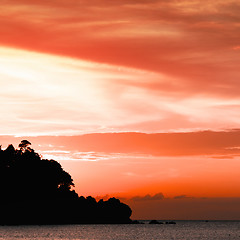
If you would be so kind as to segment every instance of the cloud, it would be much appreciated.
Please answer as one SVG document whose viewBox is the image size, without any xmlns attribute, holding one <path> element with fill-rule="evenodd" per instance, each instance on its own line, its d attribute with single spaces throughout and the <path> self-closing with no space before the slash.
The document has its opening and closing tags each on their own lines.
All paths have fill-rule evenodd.
<svg viewBox="0 0 240 240">
<path fill-rule="evenodd" d="M 236 128 L 239 124 L 240 115 L 237 110 L 240 104 L 239 93 L 239 56 L 238 52 L 239 18 L 238 13 L 239 5 L 237 1 L 223 1 L 207 2 L 203 5 L 201 1 L 133 1 L 81 1 L 52 1 L 8 0 L 1 4 L 0 31 L 0 45 L 9 49 L 2 54 L 0 77 L 7 85 L 1 93 L 1 101 L 10 106 L 11 113 L 3 109 L 3 115 L 8 116 L 9 129 L 2 134 L 12 134 L 11 129 L 20 135 L 27 130 L 29 134 L 78 134 L 84 132 L 139 131 L 150 132 L 209 129 Z M 35 59 L 40 57 L 33 54 L 29 55 L 29 51 L 45 53 L 41 61 Z M 28 62 L 28 68 L 21 69 L 24 61 Z M 29 50 L 20 53 L 15 48 Z M 19 123 L 19 129 L 14 128 L 17 119 Z M 22 106 L 30 111 L 20 112 Z M 24 98 L 15 93 L 22 91 Z M 4 67 L 8 60 L 8 71 Z M 38 121 L 31 116 L 33 112 Z M 66 56 L 67 58 L 62 57 L 56 60 L 58 56 Z M 155 123 L 152 129 L 150 123 Z M 38 111 L 33 108 L 39 106 Z M 55 109 L 53 118 L 52 110 Z M 22 124 L 27 124 L 26 129 Z M 28 56 L 23 60 L 22 56 Z M 84 74 L 85 81 L 82 80 Z"/>
<path fill-rule="evenodd" d="M 228 2 L 224 1 L 206 2 L 203 7 L 202 1 L 136 1 L 132 2 L 126 1 L 95 1 L 90 3 L 86 1 L 53 1 L 5 1 L 2 5 L 4 15 L 1 21 L 3 27 L 0 42 L 7 45 L 81 58 L 90 59 L 94 61 L 126 66 L 159 72 L 165 75 L 178 78 L 179 85 L 182 85 L 186 92 L 191 92 L 219 96 L 237 96 L 238 81 L 239 75 L 236 62 L 239 58 L 231 49 L 239 45 L 237 37 L 239 31 L 237 23 L 239 19 L 238 12 L 239 4 L 235 1 Z M 149 90 L 161 91 L 162 87 L 153 87 L 149 86 Z M 165 90 L 173 91 L 169 87 Z"/>
<path fill-rule="evenodd" d="M 232 48 L 235 50 L 240 50 L 240 46 L 236 46 Z"/>
<path fill-rule="evenodd" d="M 71 174 L 75 182 L 76 187 L 76 191 L 85 196 L 91 195 L 95 195 L 103 196 L 107 193 L 112 196 L 125 197 L 135 196 L 133 202 L 141 202 L 160 199 L 163 197 L 159 189 L 164 193 L 164 199 L 178 197 L 174 201 L 192 200 L 187 196 L 200 197 L 220 197 L 224 196 L 235 197 L 239 197 L 238 187 L 239 183 L 240 154 L 238 146 L 240 146 L 239 139 L 239 131 L 236 130 L 231 132 L 170 133 L 160 134 L 123 133 L 105 134 L 91 134 L 79 136 L 52 136 L 30 137 L 18 137 L 0 136 L 0 143 L 5 149 L 9 143 L 13 143 L 16 147 L 22 139 L 26 139 L 32 143 L 32 147 L 45 158 L 51 158 L 59 161 L 65 170 Z M 218 183 L 223 181 L 223 185 Z"/>
<path fill-rule="evenodd" d="M 2 134 L 31 135 L 74 135 L 93 132 L 132 131 L 152 132 L 175 131 L 190 129 L 200 129 L 238 126 L 240 117 L 237 110 L 239 105 L 238 100 L 224 100 L 196 97 L 183 98 L 178 94 L 166 92 L 164 86 L 173 81 L 170 77 L 157 73 L 143 71 L 139 69 L 121 67 L 113 65 L 97 63 L 52 55 L 7 48 L 0 48 L 1 55 L 0 75 L 3 83 L 1 89 L 2 115 L 1 124 L 6 126 Z M 144 85 L 158 86 L 159 84 L 163 86 L 162 94 L 153 93 Z M 148 78 L 148 85 L 144 80 Z M 227 114 L 228 118 L 223 117 Z"/>
<path fill-rule="evenodd" d="M 177 195 L 179 196 L 175 196 L 174 199 L 180 199 L 193 198 L 186 195 Z"/>
<path fill-rule="evenodd" d="M 212 131 L 187 132 L 165 133 L 152 133 L 154 134 L 124 132 L 120 133 L 97 133 L 74 136 L 20 136 L 16 137 L 4 136 L 0 136 L 1 143 L 5 146 L 10 143 L 17 145 L 23 139 L 28 139 L 33 144 L 37 144 L 40 151 L 58 151 L 62 154 L 62 151 L 74 153 L 76 157 L 82 153 L 90 154 L 96 157 L 100 154 L 110 154 L 111 158 L 116 159 L 120 157 L 126 159 L 130 157 L 133 158 L 143 159 L 147 158 L 151 159 L 156 157 L 165 156 L 174 157 L 176 156 L 185 158 L 193 156 L 197 156 L 202 157 L 206 156 L 220 158 L 228 158 L 237 157 L 240 153 L 240 132 L 238 129 L 228 130 L 216 132 Z M 54 145 L 51 148 L 49 144 Z"/>
<path fill-rule="evenodd" d="M 131 198 L 132 201 L 152 201 L 163 200 L 164 198 L 164 197 L 163 193 L 158 193 L 152 196 L 148 194 L 144 196 L 136 196 Z"/>
<path fill-rule="evenodd" d="M 95 63 L 87 61 L 66 58 L 20 50 L 5 48 L 0 48 L 1 55 L 0 60 L 1 64 L 0 69 L 0 74 L 3 84 L 0 91 L 1 95 L 0 99 L 3 104 L 2 109 L 2 114 L 1 125 L 6 125 L 3 134 L 14 134 L 19 135 L 28 133 L 28 135 L 41 133 L 41 135 L 48 134 L 74 134 L 83 132 L 102 131 L 111 131 L 111 124 L 121 125 L 128 124 L 150 118 L 156 118 L 157 114 L 147 108 L 154 108 L 150 102 L 146 103 L 146 112 L 151 115 L 148 115 L 140 111 L 137 106 L 143 101 L 145 93 L 141 93 L 138 89 L 121 87 L 118 83 L 118 79 L 129 81 L 142 81 L 147 75 L 149 79 L 162 77 L 156 74 L 133 69 L 104 64 Z M 124 118 L 129 112 L 134 113 L 131 118 Z M 132 102 L 132 104 L 127 104 L 127 102 Z"/>
<path fill-rule="evenodd" d="M 218 132 L 209 131 L 169 133 L 157 133 L 153 134 L 137 133 L 112 133 L 90 134 L 78 136 L 41 137 L 33 138 L 29 138 L 31 142 L 39 141 L 40 144 L 49 141 L 59 145 L 64 145 L 65 150 L 77 151 L 82 150 L 80 151 L 92 152 L 90 151 L 105 153 L 116 153 L 115 158 L 125 153 L 133 153 L 137 158 L 156 156 L 202 156 L 206 155 L 215 156 L 232 156 L 232 154 L 239 154 L 240 138 L 240 130 L 227 130 Z"/>
</svg>

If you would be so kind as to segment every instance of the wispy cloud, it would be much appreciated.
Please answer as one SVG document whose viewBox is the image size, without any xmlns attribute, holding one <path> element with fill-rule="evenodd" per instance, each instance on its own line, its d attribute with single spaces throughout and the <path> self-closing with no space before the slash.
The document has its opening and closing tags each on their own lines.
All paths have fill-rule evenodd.
<svg viewBox="0 0 240 240">
<path fill-rule="evenodd" d="M 137 102 L 143 102 L 142 95 L 137 89 L 133 88 L 127 89 L 117 82 L 120 81 L 142 81 L 146 76 L 150 79 L 161 78 L 158 74 L 140 71 L 140 70 L 89 62 L 47 55 L 13 49 L 1 48 L 0 67 L 0 75 L 3 79 L 1 88 L 2 116 L 1 124 L 4 128 L 1 134 L 31 135 L 37 134 L 41 135 L 68 134 L 73 134 L 91 132 L 112 131 L 111 125 L 122 125 L 151 118 L 156 118 L 155 114 L 149 117 L 135 109 Z M 130 118 L 124 118 L 131 110 L 135 114 Z M 133 102 L 134 104 L 127 107 L 127 102 Z M 151 102 L 146 104 L 151 106 Z"/>
<path fill-rule="evenodd" d="M 239 43 L 237 38 L 239 31 L 238 24 L 239 18 L 238 13 L 239 5 L 237 1 L 225 1 L 205 2 L 203 7 L 202 1 L 133 1 L 95 1 L 90 3 L 86 1 L 53 1 L 5 1 L 2 5 L 2 32 L 0 41 L 2 44 L 40 51 L 48 52 L 88 59 L 99 62 L 107 62 L 111 64 L 122 65 L 143 69 L 153 70 L 168 75 L 178 77 L 180 82 L 184 87 L 185 91 L 189 92 L 217 95 L 237 95 L 233 88 L 238 84 L 237 63 L 239 58 L 233 50 Z M 229 80 L 231 78 L 231 86 L 229 89 Z"/>
<path fill-rule="evenodd" d="M 183 199 L 192 198 L 192 197 L 185 195 L 177 195 L 179 196 L 175 196 L 174 199 Z"/>
<path fill-rule="evenodd" d="M 147 85 L 166 84 L 172 81 L 170 77 L 157 73 L 105 64 L 100 64 L 86 61 L 6 48 L 1 48 L 0 73 L 4 83 L 1 88 L 2 115 L 1 124 L 4 128 L 0 134 L 31 135 L 73 135 L 90 132 L 135 131 L 151 132 L 209 128 L 237 126 L 240 118 L 236 109 L 239 105 L 238 100 L 223 100 L 194 97 L 181 99 L 167 94 L 163 89 L 162 96 L 147 90 L 145 79 L 149 79 Z M 222 118 L 228 112 L 228 119 Z M 177 117 L 179 121 L 175 122 Z"/>
<path fill-rule="evenodd" d="M 240 116 L 237 110 L 240 104 L 239 93 L 239 56 L 238 52 L 239 18 L 238 14 L 239 6 L 237 1 L 223 1 L 207 2 L 203 5 L 201 1 L 111 1 L 95 1 L 90 3 L 86 1 L 43 1 L 5 1 L 1 6 L 0 30 L 1 60 L 0 74 L 2 83 L 1 100 L 6 106 L 1 110 L 8 120 L 8 127 L 2 134 L 58 134 L 72 135 L 89 132 L 134 131 L 152 132 L 231 128 L 238 128 Z M 11 47 L 24 49 L 28 51 L 17 51 Z M 29 50 L 46 54 L 29 53 Z M 20 126 L 16 129 L 16 120 Z"/>
<path fill-rule="evenodd" d="M 158 193 L 152 196 L 148 194 L 144 196 L 136 196 L 131 198 L 132 201 L 150 201 L 163 200 L 164 198 L 164 197 L 163 193 Z"/>
<path fill-rule="evenodd" d="M 135 196 L 144 197 L 148 195 L 145 199 L 149 199 L 156 195 L 161 190 L 167 198 L 173 198 L 177 196 L 180 198 L 191 196 L 196 197 L 221 197 L 225 196 L 234 197 L 239 197 L 239 191 L 236 191 L 240 183 L 239 180 L 240 157 L 239 146 L 239 130 L 228 132 L 171 133 L 159 134 L 122 133 L 108 134 L 92 134 L 79 136 L 31 137 L 26 138 L 32 143 L 32 147 L 45 158 L 58 160 L 66 171 L 72 175 L 78 193 L 85 196 L 92 195 L 97 195 L 101 196 L 107 194 L 114 196 L 126 197 Z M 8 143 L 13 143 L 15 147 L 24 138 L 20 138 L 5 136 L 0 136 L 0 143 L 5 148 Z M 155 198 L 162 197 L 158 194 Z M 38 145 L 34 146 L 37 141 Z"/>
</svg>

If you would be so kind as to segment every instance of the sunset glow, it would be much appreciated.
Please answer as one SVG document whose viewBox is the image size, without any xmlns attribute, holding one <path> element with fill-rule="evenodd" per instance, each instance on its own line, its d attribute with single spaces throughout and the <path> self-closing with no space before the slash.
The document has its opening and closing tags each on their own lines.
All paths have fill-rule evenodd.
<svg viewBox="0 0 240 240">
<path fill-rule="evenodd" d="M 72 175 L 79 195 L 101 197 L 116 196 L 125 200 L 134 209 L 136 218 L 150 218 L 154 216 L 154 209 L 165 217 L 173 216 L 164 209 L 175 206 L 176 218 L 190 218 L 195 214 L 184 215 L 181 209 L 187 204 L 191 206 L 196 205 L 209 210 L 211 201 L 218 203 L 224 214 L 217 214 L 215 208 L 208 217 L 235 219 L 240 218 L 240 210 L 236 208 L 229 210 L 229 201 L 240 202 L 239 179 L 240 157 L 240 79 L 240 41 L 240 21 L 239 17 L 240 5 L 237 0 L 202 1 L 178 0 L 162 1 L 96 0 L 92 1 L 80 0 L 57 1 L 33 0 L 7 0 L 1 2 L 0 9 L 0 99 L 1 103 L 0 134 L 0 144 L 5 149 L 10 142 L 17 146 L 22 139 L 28 139 L 34 148 L 45 158 L 57 160 Z M 154 204 L 148 213 L 140 210 L 145 203 L 153 200 Z M 196 218 L 204 218 L 203 214 L 196 211 Z"/>
</svg>

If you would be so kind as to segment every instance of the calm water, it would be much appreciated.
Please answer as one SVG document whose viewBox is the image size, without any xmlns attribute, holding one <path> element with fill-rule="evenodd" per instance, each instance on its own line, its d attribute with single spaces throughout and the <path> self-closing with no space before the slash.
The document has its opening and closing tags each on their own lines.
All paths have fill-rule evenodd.
<svg viewBox="0 0 240 240">
<path fill-rule="evenodd" d="M 7 240 L 16 239 L 53 239 L 57 240 L 62 239 L 70 239 L 93 240 L 97 239 L 106 240 L 136 240 L 175 239 L 193 239 L 195 240 L 200 239 L 223 240 L 234 239 L 232 240 L 240 239 L 240 221 L 212 221 L 208 222 L 198 221 L 176 221 L 177 225 L 151 225 L 147 224 L 135 225 L 76 225 L 54 226 L 0 226 L 0 239 L 9 239 Z"/>
</svg>

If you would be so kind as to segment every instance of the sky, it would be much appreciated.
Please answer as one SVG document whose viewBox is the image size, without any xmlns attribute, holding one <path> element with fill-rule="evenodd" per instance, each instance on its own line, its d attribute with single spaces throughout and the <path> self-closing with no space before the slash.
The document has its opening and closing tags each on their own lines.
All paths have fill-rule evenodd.
<svg viewBox="0 0 240 240">
<path fill-rule="evenodd" d="M 185 0 L 114 0 L 67 0 L 0 0 L 0 95 L 1 107 L 0 130 L 0 143 L 4 148 L 12 142 L 15 147 L 23 139 L 28 139 L 43 158 L 56 159 L 73 177 L 77 194 L 86 196 L 91 195 L 98 198 L 116 196 L 132 206 L 134 218 L 205 219 L 240 219 L 240 192 L 239 188 L 240 150 L 240 80 L 239 66 L 240 62 L 240 5 L 237 0 L 195 1 Z"/>
</svg>

